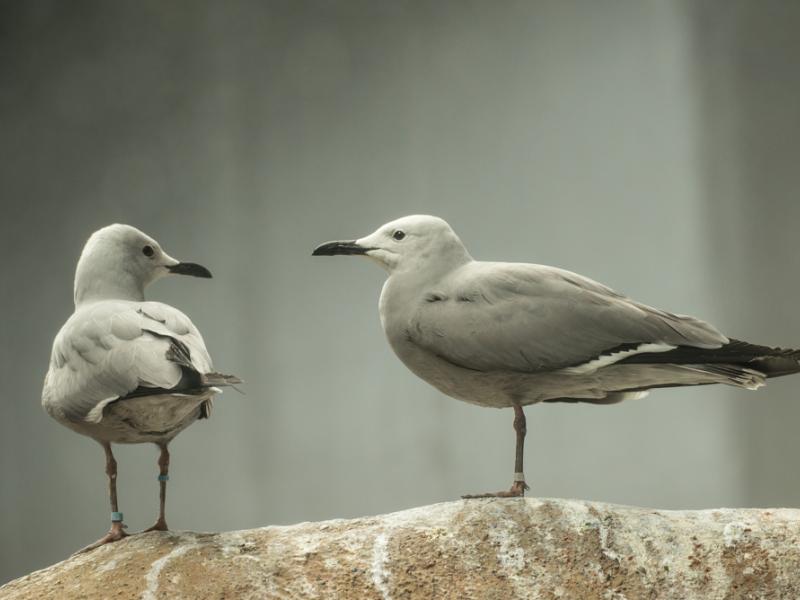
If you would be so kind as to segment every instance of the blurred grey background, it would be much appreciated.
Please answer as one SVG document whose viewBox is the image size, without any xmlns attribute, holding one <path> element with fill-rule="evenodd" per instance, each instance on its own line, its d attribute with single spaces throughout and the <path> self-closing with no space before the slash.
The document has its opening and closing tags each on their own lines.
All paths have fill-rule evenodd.
<svg viewBox="0 0 800 600">
<path fill-rule="evenodd" d="M 246 397 L 228 391 L 217 403 L 213 418 L 189 429 L 174 442 L 167 512 L 173 529 L 224 530 L 394 511 L 509 485 L 513 456 L 512 412 L 473 407 L 442 396 L 407 371 L 386 346 L 376 310 L 384 272 L 364 260 L 311 259 L 311 249 L 324 240 L 363 236 L 393 217 L 422 212 L 447 218 L 477 258 L 548 263 L 581 272 L 649 304 L 706 318 L 733 336 L 771 345 L 800 346 L 798 225 L 800 221 L 800 3 L 711 1 L 400 2 L 392 0 L 282 2 L 44 1 L 0 1 L 0 197 L 2 201 L 2 413 L 0 420 L 0 582 L 61 559 L 106 531 L 109 513 L 101 447 L 48 419 L 39 404 L 52 339 L 72 309 L 72 276 L 81 247 L 91 231 L 111 222 L 128 222 L 155 236 L 172 255 L 209 266 L 214 280 L 168 279 L 150 288 L 148 297 L 178 305 L 200 326 L 218 368 L 244 377 Z M 800 505 L 798 378 L 785 378 L 756 393 L 724 388 L 661 390 L 644 400 L 608 407 L 557 405 L 528 408 L 527 470 L 535 495 L 583 498 L 657 508 Z M 156 450 L 149 446 L 117 447 L 121 505 L 132 532 L 152 524 L 157 512 Z"/>
</svg>

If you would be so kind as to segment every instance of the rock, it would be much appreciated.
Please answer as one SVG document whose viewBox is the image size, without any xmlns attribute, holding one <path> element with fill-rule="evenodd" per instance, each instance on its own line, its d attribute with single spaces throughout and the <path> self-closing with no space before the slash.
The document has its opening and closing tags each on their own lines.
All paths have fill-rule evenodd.
<svg viewBox="0 0 800 600">
<path fill-rule="evenodd" d="M 376 517 L 320 522 L 214 534 L 179 532 L 140 534 L 67 560 L 11 582 L 0 588 L 0 599 L 135 598 L 145 600 L 165 599 L 334 598 L 338 599 L 465 598 L 497 599 L 528 598 L 631 599 L 800 598 L 800 509 L 726 509 L 699 511 L 661 511 L 571 500 L 495 499 L 444 503 Z"/>
</svg>

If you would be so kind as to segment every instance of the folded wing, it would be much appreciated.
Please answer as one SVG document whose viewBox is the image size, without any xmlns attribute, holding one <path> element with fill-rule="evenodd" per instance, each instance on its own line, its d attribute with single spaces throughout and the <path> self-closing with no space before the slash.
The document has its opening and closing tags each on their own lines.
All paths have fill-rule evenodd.
<svg viewBox="0 0 800 600">
<path fill-rule="evenodd" d="M 177 309 L 157 302 L 103 301 L 81 308 L 67 321 L 55 340 L 43 396 L 46 405 L 56 406 L 63 416 L 71 420 L 100 419 L 102 407 L 110 402 L 130 396 L 164 393 L 189 393 L 221 382 L 210 382 L 205 374 L 214 375 L 211 361 L 200 333 L 187 317 Z"/>
<path fill-rule="evenodd" d="M 530 264 L 473 262 L 455 271 L 421 299 L 407 324 L 406 335 L 410 341 L 441 358 L 464 368 L 481 371 L 511 371 L 535 373 L 567 368 L 590 370 L 640 352 L 662 352 L 680 346 L 717 349 L 729 340 L 712 326 L 695 318 L 669 313 L 635 302 L 588 278 L 556 268 Z"/>
</svg>

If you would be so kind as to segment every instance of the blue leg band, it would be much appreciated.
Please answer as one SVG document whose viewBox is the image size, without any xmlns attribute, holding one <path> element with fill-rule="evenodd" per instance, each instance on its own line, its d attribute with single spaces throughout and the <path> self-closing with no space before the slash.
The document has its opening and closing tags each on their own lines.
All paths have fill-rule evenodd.
<svg viewBox="0 0 800 600">
<path fill-rule="evenodd" d="M 123 513 L 121 512 L 112 512 L 111 515 L 111 521 L 114 522 L 122 522 L 123 520 Z"/>
<path fill-rule="evenodd" d="M 157 480 L 161 482 L 165 482 L 169 480 L 169 475 L 158 475 Z"/>
</svg>

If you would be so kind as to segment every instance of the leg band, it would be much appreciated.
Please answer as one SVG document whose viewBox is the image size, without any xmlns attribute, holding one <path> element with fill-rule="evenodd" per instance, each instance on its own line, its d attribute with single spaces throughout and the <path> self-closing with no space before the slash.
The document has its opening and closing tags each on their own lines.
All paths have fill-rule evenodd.
<svg viewBox="0 0 800 600">
<path fill-rule="evenodd" d="M 111 521 L 114 522 L 122 522 L 123 520 L 123 513 L 121 512 L 112 512 L 111 515 Z"/>
<path fill-rule="evenodd" d="M 524 473 L 520 472 L 516 472 L 518 473 L 514 473 L 514 477 L 513 481 L 516 482 L 525 482 L 525 478 Z"/>
<path fill-rule="evenodd" d="M 169 480 L 169 475 L 158 475 L 157 480 L 161 482 L 165 482 Z"/>
</svg>

